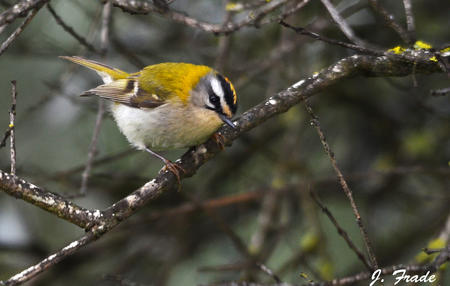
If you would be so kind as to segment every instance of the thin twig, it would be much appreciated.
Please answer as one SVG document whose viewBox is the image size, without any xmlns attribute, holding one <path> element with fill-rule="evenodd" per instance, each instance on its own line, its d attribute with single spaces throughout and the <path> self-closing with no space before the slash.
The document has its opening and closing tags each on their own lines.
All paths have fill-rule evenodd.
<svg viewBox="0 0 450 286">
<path fill-rule="evenodd" d="M 69 34 L 78 41 L 78 42 L 89 50 L 95 53 L 99 53 L 99 51 L 83 37 L 77 33 L 74 29 L 64 22 L 63 20 L 56 12 L 50 4 L 47 4 L 47 8 L 57 23 L 59 25 Z"/>
<path fill-rule="evenodd" d="M 12 102 L 10 112 L 9 111 L 10 117 L 10 122 L 9 127 L 11 128 L 10 137 L 10 146 L 11 168 L 11 174 L 14 175 L 16 174 L 16 155 L 15 128 L 16 106 L 17 100 L 16 81 L 12 79 L 11 83 L 12 87 L 11 97 L 12 95 Z"/>
<path fill-rule="evenodd" d="M 446 246 L 448 247 L 441 249 L 441 250 L 439 254 L 429 266 L 428 269 L 429 270 L 433 273 L 437 271 L 443 264 L 449 261 L 450 261 L 450 246 Z"/>
<path fill-rule="evenodd" d="M 100 35 L 100 48 L 102 56 L 105 56 L 109 45 L 110 30 L 110 26 L 112 9 L 112 5 L 110 1 L 107 1 L 104 5 L 103 9 L 102 18 L 102 27 Z"/>
<path fill-rule="evenodd" d="M 218 198 L 208 200 L 200 203 L 202 209 L 215 209 L 242 204 L 258 201 L 264 196 L 264 191 L 252 191 L 240 194 L 236 194 Z M 154 211 L 138 223 L 148 223 L 157 219 L 162 218 L 166 218 L 171 216 L 182 215 L 186 215 L 197 210 L 198 210 L 198 205 L 191 202 L 189 202 L 173 208 L 160 211 Z"/>
<path fill-rule="evenodd" d="M 415 42 L 416 40 L 416 36 L 415 23 L 413 14 L 412 9 L 412 5 L 411 0 L 403 0 L 403 4 L 405 9 L 406 20 L 407 26 L 407 31 L 412 42 Z"/>
<path fill-rule="evenodd" d="M 324 42 L 331 44 L 340 46 L 354 50 L 365 54 L 376 55 L 381 56 L 379 55 L 384 55 L 384 52 L 373 49 L 367 48 L 349 43 L 344 42 L 325 37 L 320 35 L 305 28 L 299 27 L 295 27 L 289 24 L 282 20 L 279 23 L 283 26 L 293 30 L 298 34 L 305 35 Z"/>
<path fill-rule="evenodd" d="M 279 213 L 279 206 L 280 198 L 278 190 L 274 188 L 274 190 L 268 192 L 264 195 L 263 200 L 261 204 L 260 209 L 258 216 L 258 227 L 251 237 L 249 249 L 250 248 L 253 255 L 257 255 L 261 258 L 261 251 L 264 244 L 270 232 L 274 227 L 275 223 L 275 219 Z"/>
<path fill-rule="evenodd" d="M 51 0 L 22 0 L 8 9 L 4 11 L 0 14 L 0 28 L 4 27 L 5 25 L 13 22 L 16 18 L 25 16 L 27 12 L 31 10 L 40 9 L 40 7 L 46 3 L 50 1 Z"/>
<path fill-rule="evenodd" d="M 395 17 L 386 10 L 378 2 L 378 0 L 368 0 L 370 5 L 372 8 L 374 10 L 382 16 L 387 26 L 393 29 L 401 38 L 404 42 L 408 44 L 412 44 L 413 42 L 408 33 L 395 21 Z"/>
<path fill-rule="evenodd" d="M 100 165 L 109 163 L 123 158 L 130 155 L 134 154 L 139 151 L 134 149 L 130 148 L 111 155 L 107 155 L 100 158 L 94 160 L 91 165 L 94 166 L 98 166 Z M 85 164 L 81 164 L 70 169 L 63 171 L 57 173 L 51 176 L 51 179 L 59 179 L 64 178 L 77 173 L 84 171 L 85 168 Z"/>
<path fill-rule="evenodd" d="M 28 25 L 39 10 L 38 8 L 32 10 L 21 25 L 12 33 L 0 47 L 0 55 L 2 55 L 8 48 L 11 44 L 23 31 L 27 25 Z"/>
<path fill-rule="evenodd" d="M 214 66 L 216 70 L 221 71 L 219 72 L 224 72 L 225 64 L 228 58 L 231 44 L 231 35 L 227 35 L 219 38 L 218 50 L 217 55 Z M 234 14 L 232 11 L 227 11 L 223 25 L 225 26 L 232 22 L 232 21 Z M 226 2 L 229 3 L 229 1 Z"/>
<path fill-rule="evenodd" d="M 362 235 L 363 239 L 371 264 L 371 269 L 373 270 L 378 269 L 378 264 L 370 242 L 367 232 L 363 223 L 357 206 L 354 200 L 352 192 L 348 186 L 346 181 L 343 175 L 338 166 L 334 153 L 327 142 L 317 117 L 314 113 L 311 107 L 307 98 L 303 97 L 303 101 L 307 111 L 311 118 L 311 124 L 316 130 L 319 136 L 324 149 L 328 156 L 330 160 L 334 170 L 338 178 L 340 184 L 344 192 L 348 198 L 355 216 L 357 224 L 359 228 Z"/>
<path fill-rule="evenodd" d="M 310 195 L 312 198 L 322 211 L 322 212 L 326 214 L 337 230 L 339 235 L 343 237 L 347 244 L 350 248 L 357 256 L 366 267 L 370 272 L 372 269 L 370 265 L 366 259 L 364 255 L 356 246 L 351 239 L 348 234 L 339 224 L 336 219 L 331 212 L 320 200 L 317 195 L 314 191 L 310 189 Z"/>
<path fill-rule="evenodd" d="M 431 248 L 425 248 L 421 250 L 426 253 L 428 255 L 434 254 L 436 253 L 440 253 L 446 248 L 437 248 L 439 249 Z"/>
<path fill-rule="evenodd" d="M 96 120 L 90 145 L 89 144 L 88 158 L 84 170 L 82 174 L 82 178 L 80 191 L 80 195 L 84 196 L 87 192 L 88 181 L 93 161 L 97 151 L 97 144 L 105 109 L 104 106 L 105 104 L 103 99 L 99 98 L 98 101 L 98 109 L 97 113 Z"/>
<path fill-rule="evenodd" d="M 105 111 L 105 104 L 104 99 L 98 98 L 98 108 L 96 120 L 92 138 L 89 148 L 88 154 L 88 158 L 86 164 L 85 169 L 82 175 L 82 179 L 80 191 L 80 195 L 85 195 L 87 191 L 88 181 L 90 173 L 92 167 L 92 163 L 96 154 L 97 148 L 97 144 L 100 131 Z M 107 1 L 104 5 L 103 9 L 102 18 L 102 24 L 100 36 L 101 38 L 101 49 L 103 56 L 106 54 L 107 48 L 109 41 L 109 32 L 111 13 L 111 2 Z"/>
<path fill-rule="evenodd" d="M 13 276 L 4 282 L 0 280 L 0 285 L 10 286 L 19 285 L 29 280 L 33 277 L 40 273 L 41 273 L 77 251 L 89 243 L 96 239 L 94 232 L 90 231 L 83 236 L 79 239 L 72 242 L 65 247 L 51 255 L 46 258 L 40 262 L 32 266 Z"/>
<path fill-rule="evenodd" d="M 148 2 L 127 0 L 111 0 L 114 6 L 121 8 L 124 11 L 135 14 L 159 13 L 164 17 L 173 21 L 195 28 L 202 30 L 206 32 L 211 32 L 217 34 L 227 34 L 248 26 L 260 26 L 262 19 L 272 12 L 291 0 L 277 0 L 269 1 L 257 9 L 248 12 L 248 16 L 236 23 L 230 23 L 227 25 L 210 23 L 193 18 L 183 13 L 168 9 L 162 9 L 155 6 Z M 264 25 L 281 20 L 277 16 L 267 21 L 264 21 Z M 304 6 L 298 4 L 296 8 L 289 11 L 289 14 L 294 12 Z M 310 0 L 304 0 L 305 4 Z"/>
<path fill-rule="evenodd" d="M 354 43 L 360 46 L 367 46 L 367 44 L 363 40 L 356 36 L 354 32 L 350 26 L 347 23 L 340 15 L 333 5 L 329 0 L 321 0 L 322 4 L 325 6 L 335 23 L 339 26 L 341 30 L 348 39 Z"/>
<path fill-rule="evenodd" d="M 6 146 L 6 141 L 9 137 L 11 132 L 11 127 L 7 126 L 9 127 L 7 128 L 0 143 L 0 148 L 2 148 Z"/>
</svg>

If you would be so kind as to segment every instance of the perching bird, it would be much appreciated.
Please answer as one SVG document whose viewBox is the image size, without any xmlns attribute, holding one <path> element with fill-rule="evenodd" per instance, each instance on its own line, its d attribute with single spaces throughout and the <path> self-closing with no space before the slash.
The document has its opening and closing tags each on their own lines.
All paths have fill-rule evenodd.
<svg viewBox="0 0 450 286">
<path fill-rule="evenodd" d="M 121 131 L 132 145 L 138 149 L 145 150 L 163 161 L 167 167 L 179 178 L 178 169 L 182 170 L 180 166 L 173 163 L 154 151 L 158 151 L 190 147 L 206 142 L 224 122 L 230 126 L 235 127 L 230 120 L 237 110 L 237 95 L 231 82 L 226 78 L 210 67 L 185 63 L 162 63 L 148 66 L 140 71 L 130 74 L 98 62 L 78 57 L 71 57 L 63 56 L 62 58 L 92 69 L 100 75 L 105 83 L 83 93 L 82 96 L 95 95 L 112 101 L 111 111 L 115 120 Z"/>
</svg>

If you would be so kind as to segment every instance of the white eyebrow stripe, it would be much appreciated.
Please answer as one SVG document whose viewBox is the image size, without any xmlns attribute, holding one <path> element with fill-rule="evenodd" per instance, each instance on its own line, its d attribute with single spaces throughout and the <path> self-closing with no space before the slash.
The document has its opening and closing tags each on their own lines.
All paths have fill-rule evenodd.
<svg viewBox="0 0 450 286">
<path fill-rule="evenodd" d="M 224 96 L 224 92 L 222 87 L 220 83 L 216 78 L 212 78 L 211 81 L 211 86 L 214 93 L 222 99 Z"/>
</svg>

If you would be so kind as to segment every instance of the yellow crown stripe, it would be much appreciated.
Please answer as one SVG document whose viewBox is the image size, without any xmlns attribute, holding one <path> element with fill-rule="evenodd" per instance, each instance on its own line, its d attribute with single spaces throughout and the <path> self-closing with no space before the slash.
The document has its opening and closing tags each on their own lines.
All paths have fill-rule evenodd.
<svg viewBox="0 0 450 286">
<path fill-rule="evenodd" d="M 233 85 L 229 79 L 228 78 L 224 76 L 224 77 L 226 81 L 230 86 L 231 89 L 233 93 L 233 104 L 236 104 L 237 102 L 237 97 L 236 92 Z"/>
</svg>

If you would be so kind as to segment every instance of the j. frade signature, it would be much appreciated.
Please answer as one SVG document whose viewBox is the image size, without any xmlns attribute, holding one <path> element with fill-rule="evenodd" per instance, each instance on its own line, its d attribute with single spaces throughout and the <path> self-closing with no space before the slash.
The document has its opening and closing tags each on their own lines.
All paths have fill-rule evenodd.
<svg viewBox="0 0 450 286">
<path fill-rule="evenodd" d="M 402 281 L 409 283 L 413 283 L 426 282 L 431 283 L 435 281 L 436 281 L 436 279 L 435 274 L 430 275 L 430 271 L 429 271 L 422 275 L 410 275 L 406 274 L 406 269 L 398 269 L 393 272 L 392 275 L 395 279 L 395 281 L 394 285 L 396 285 Z M 384 282 L 384 279 L 380 277 L 381 275 L 381 270 L 379 269 L 375 271 L 374 271 L 371 277 L 372 281 L 369 285 L 370 286 L 374 286 L 377 281 Z"/>
</svg>

